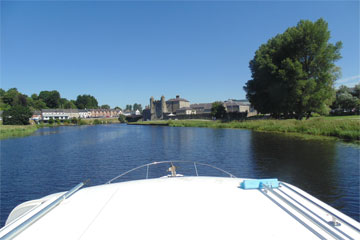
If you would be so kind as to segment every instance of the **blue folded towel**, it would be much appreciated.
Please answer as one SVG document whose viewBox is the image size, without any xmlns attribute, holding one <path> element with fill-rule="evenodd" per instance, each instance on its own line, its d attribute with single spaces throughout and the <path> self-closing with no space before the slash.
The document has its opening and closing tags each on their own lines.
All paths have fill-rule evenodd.
<svg viewBox="0 0 360 240">
<path fill-rule="evenodd" d="M 253 179 L 245 180 L 240 184 L 240 188 L 245 189 L 259 189 L 263 188 L 262 184 L 264 184 L 270 187 L 275 188 L 279 187 L 279 183 L 278 179 L 274 178 L 275 179 Z"/>
</svg>

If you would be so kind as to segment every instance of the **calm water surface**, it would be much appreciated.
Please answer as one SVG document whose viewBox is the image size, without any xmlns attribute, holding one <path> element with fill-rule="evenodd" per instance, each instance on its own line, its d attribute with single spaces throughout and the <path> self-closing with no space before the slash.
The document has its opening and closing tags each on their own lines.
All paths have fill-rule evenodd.
<svg viewBox="0 0 360 240">
<path fill-rule="evenodd" d="M 276 177 L 283 181 L 288 182 L 297 186 L 355 219 L 360 222 L 359 147 L 338 142 L 314 140 L 303 140 L 279 134 L 260 133 L 247 130 L 215 129 L 197 128 L 181 128 L 146 126 L 131 126 L 116 124 L 110 125 L 46 128 L 38 130 L 34 135 L 27 137 L 1 140 L 0 185 L 0 226 L 4 225 L 7 216 L 15 206 L 25 201 L 39 198 L 52 193 L 67 190 L 84 180 L 91 179 L 90 185 L 102 184 L 121 173 L 139 165 L 155 161 L 172 160 L 182 160 L 197 161 L 211 164 L 224 169 L 239 177 L 250 178 L 261 178 Z"/>
</svg>

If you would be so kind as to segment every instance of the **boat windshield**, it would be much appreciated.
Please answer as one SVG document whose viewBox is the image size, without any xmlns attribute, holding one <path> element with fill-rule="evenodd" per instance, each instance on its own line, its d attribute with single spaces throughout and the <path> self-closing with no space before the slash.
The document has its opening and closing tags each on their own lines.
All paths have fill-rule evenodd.
<svg viewBox="0 0 360 240">
<path fill-rule="evenodd" d="M 113 178 L 106 183 L 113 183 L 113 182 L 134 180 L 139 179 L 144 179 L 164 177 L 172 177 L 195 176 L 207 176 L 228 177 L 235 178 L 234 175 L 220 168 L 207 164 L 198 162 L 188 161 L 162 161 L 160 162 L 154 162 L 147 164 L 142 165 L 125 172 Z"/>
</svg>

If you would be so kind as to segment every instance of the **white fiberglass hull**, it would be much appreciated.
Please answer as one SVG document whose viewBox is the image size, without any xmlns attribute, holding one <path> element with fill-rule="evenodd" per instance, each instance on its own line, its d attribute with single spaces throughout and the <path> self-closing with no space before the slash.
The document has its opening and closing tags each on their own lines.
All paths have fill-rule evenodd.
<svg viewBox="0 0 360 240">
<path fill-rule="evenodd" d="M 80 190 L 16 236 L 14 239 L 158 239 L 319 239 L 337 239 L 332 234 L 325 231 L 315 223 L 286 204 L 273 193 L 257 189 L 246 190 L 239 187 L 243 179 L 235 178 L 200 177 L 174 177 L 132 181 L 85 188 Z M 333 217 L 309 202 L 299 198 L 291 191 L 284 187 L 280 187 L 282 191 L 300 202 L 316 215 L 310 215 L 322 223 L 331 222 Z M 4 235 L 23 222 L 60 195 L 52 195 L 42 205 L 8 224 L 0 233 L 0 237 Z M 337 236 L 344 239 L 360 239 L 360 233 L 345 224 L 335 227 L 327 226 Z M 360 229 L 360 224 L 356 221 L 300 190 L 292 186 L 296 190 L 316 203 L 350 223 Z"/>
</svg>

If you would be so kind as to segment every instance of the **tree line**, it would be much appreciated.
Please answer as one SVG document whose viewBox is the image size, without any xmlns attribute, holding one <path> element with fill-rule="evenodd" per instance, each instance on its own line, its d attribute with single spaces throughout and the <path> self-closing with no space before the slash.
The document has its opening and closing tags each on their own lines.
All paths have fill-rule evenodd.
<svg viewBox="0 0 360 240">
<path fill-rule="evenodd" d="M 6 91 L 0 88 L 0 108 L 3 112 L 3 124 L 20 125 L 24 125 L 29 124 L 29 119 L 34 111 L 44 109 L 110 109 L 110 106 L 107 104 L 99 106 L 97 99 L 93 96 L 87 94 L 79 95 L 77 96 L 76 100 L 69 100 L 65 98 L 62 98 L 59 92 L 55 90 L 51 91 L 42 91 L 38 94 L 35 93 L 29 96 L 18 91 L 17 88 L 11 88 Z M 142 105 L 136 103 L 132 105 L 126 105 L 126 110 L 134 111 L 138 110 L 142 112 Z M 118 105 L 115 109 L 122 110 Z"/>
<path fill-rule="evenodd" d="M 42 91 L 38 94 L 34 93 L 30 97 L 20 92 L 15 88 L 11 88 L 6 91 L 0 88 L 0 110 L 6 110 L 14 106 L 20 105 L 29 107 L 32 111 L 36 110 L 47 109 L 90 109 L 103 108 L 108 109 L 111 107 L 107 104 L 99 106 L 97 100 L 94 96 L 83 94 L 85 95 L 78 95 L 76 100 L 69 100 L 65 98 L 62 98 L 59 92 L 55 90 L 51 91 Z"/>
</svg>

